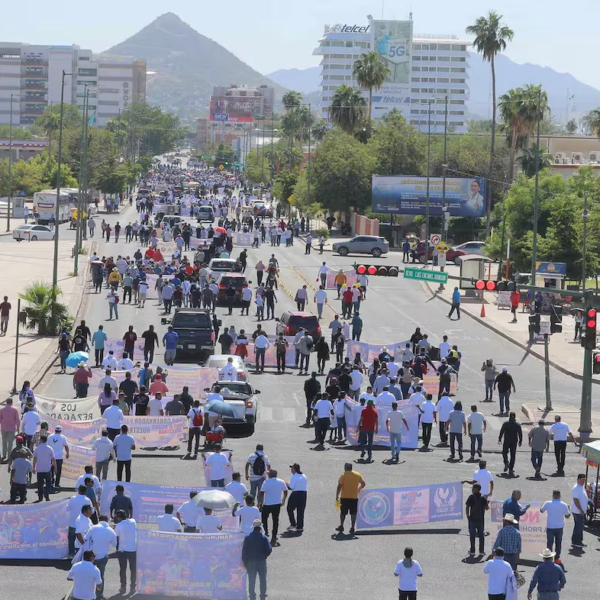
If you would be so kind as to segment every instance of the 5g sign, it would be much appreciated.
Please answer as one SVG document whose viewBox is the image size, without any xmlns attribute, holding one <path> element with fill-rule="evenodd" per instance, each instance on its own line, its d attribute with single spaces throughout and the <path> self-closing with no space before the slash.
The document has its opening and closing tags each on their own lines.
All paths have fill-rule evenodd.
<svg viewBox="0 0 600 600">
<path fill-rule="evenodd" d="M 391 59 L 397 59 L 392 62 L 398 62 L 407 55 L 407 48 L 406 44 L 400 44 L 396 45 L 389 45 L 388 56 Z"/>
</svg>

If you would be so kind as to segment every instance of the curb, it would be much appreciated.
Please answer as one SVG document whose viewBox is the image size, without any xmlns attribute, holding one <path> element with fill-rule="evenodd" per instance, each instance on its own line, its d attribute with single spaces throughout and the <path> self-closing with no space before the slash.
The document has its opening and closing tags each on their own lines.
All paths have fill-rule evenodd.
<svg viewBox="0 0 600 600">
<path fill-rule="evenodd" d="M 534 350 L 527 345 L 517 341 L 508 334 L 490 324 L 483 319 L 474 315 L 468 311 L 463 309 L 463 313 L 488 329 L 520 348 L 524 350 L 529 354 L 544 362 L 545 358 L 544 355 Z M 550 359 L 549 363 L 553 368 L 566 375 L 583 382 L 583 376 L 567 369 Z M 423 284 L 434 297 L 448 305 L 451 306 L 451 301 L 442 297 L 435 291 L 431 287 L 428 282 L 422 282 Z M 600 381 L 592 378 L 592 383 L 600 386 Z"/>
</svg>

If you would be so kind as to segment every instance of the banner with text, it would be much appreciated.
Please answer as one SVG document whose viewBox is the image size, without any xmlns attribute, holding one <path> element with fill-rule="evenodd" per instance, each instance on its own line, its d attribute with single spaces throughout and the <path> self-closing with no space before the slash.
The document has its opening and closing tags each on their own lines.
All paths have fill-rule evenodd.
<svg viewBox="0 0 600 600">
<path fill-rule="evenodd" d="M 364 490 L 360 493 L 357 520 L 357 528 L 362 529 L 403 525 L 412 525 L 451 520 L 461 520 L 463 516 L 463 491 L 461 482 L 439 484 L 402 488 L 385 488 Z"/>
<path fill-rule="evenodd" d="M 94 465 L 96 461 L 95 458 L 95 451 L 90 448 L 86 448 L 78 445 L 70 444 L 69 447 L 69 458 L 64 457 L 62 469 L 62 477 L 76 482 L 81 476 L 85 474 L 85 467 L 89 465 Z"/>
<path fill-rule="evenodd" d="M 73 421 L 89 421 L 101 417 L 97 396 L 92 396 L 68 400 L 63 400 L 36 395 L 38 412 L 42 415 L 47 415 L 55 419 Z"/>
<path fill-rule="evenodd" d="M 396 358 L 399 353 L 405 346 L 407 342 L 401 342 L 381 345 L 351 340 L 347 340 L 347 356 L 353 359 L 357 353 L 360 353 L 363 362 L 370 363 L 382 353 L 382 348 L 386 347 L 388 353 Z"/>
<path fill-rule="evenodd" d="M 240 534 L 177 534 L 162 532 L 139 530 L 138 535 L 137 568 L 139 572 L 137 586 L 138 593 L 151 595 L 208 598 L 218 598 L 222 600 L 245 600 L 247 596 L 246 587 L 246 572 L 241 559 L 244 536 Z"/>
<path fill-rule="evenodd" d="M 542 503 L 534 502 L 530 503 L 521 501 L 521 505 L 531 504 L 526 513 L 520 517 L 519 528 L 522 540 L 522 553 L 531 554 L 537 554 L 543 552 L 547 547 L 546 526 L 547 528 L 547 513 L 541 513 L 540 510 Z M 491 540 L 495 540 L 499 531 L 503 526 L 503 502 L 492 500 L 490 508 L 491 512 L 491 522 L 489 528 Z"/>
</svg>

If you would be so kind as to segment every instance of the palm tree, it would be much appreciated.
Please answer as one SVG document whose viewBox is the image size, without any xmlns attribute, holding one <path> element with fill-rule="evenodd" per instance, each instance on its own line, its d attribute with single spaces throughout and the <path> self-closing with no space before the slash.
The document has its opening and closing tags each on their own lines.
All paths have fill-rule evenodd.
<svg viewBox="0 0 600 600">
<path fill-rule="evenodd" d="M 386 67 L 380 59 L 378 52 L 374 51 L 367 53 L 363 53 L 360 58 L 355 61 L 353 69 L 353 74 L 357 82 L 361 89 L 369 91 L 369 109 L 367 123 L 367 137 L 371 136 L 372 106 L 372 93 L 373 89 L 379 89 L 390 74 L 390 70 Z"/>
<path fill-rule="evenodd" d="M 326 134 L 329 129 L 326 121 L 319 119 L 313 125 L 311 131 L 311 135 L 313 139 L 318 142 L 322 140 Z"/>
<path fill-rule="evenodd" d="M 498 106 L 510 145 L 510 149 L 508 173 L 508 182 L 512 181 L 514 177 L 514 167 L 516 148 L 526 145 L 527 137 L 535 131 L 539 116 L 541 121 L 549 111 L 547 93 L 542 91 L 541 86 L 528 84 L 523 88 L 512 89 L 500 97 Z"/>
<path fill-rule="evenodd" d="M 38 335 L 57 335 L 70 321 L 68 306 L 57 301 L 57 297 L 61 295 L 62 291 L 56 287 L 53 291 L 52 286 L 39 282 L 33 282 L 27 286 L 24 293 L 20 294 L 20 298 L 25 301 L 27 305 L 24 309 L 28 319 L 26 327 L 29 329 L 37 329 Z"/>
<path fill-rule="evenodd" d="M 361 123 L 365 115 L 366 102 L 359 92 L 352 87 L 344 84 L 338 87 L 335 91 L 330 109 L 330 117 L 333 123 L 339 127 L 348 134 L 353 135 L 359 123 Z"/>
<path fill-rule="evenodd" d="M 508 42 L 514 38 L 514 31 L 501 23 L 502 16 L 494 11 L 490 11 L 487 17 L 479 17 L 474 24 L 466 28 L 466 32 L 475 36 L 473 45 L 477 51 L 483 55 L 483 59 L 490 62 L 492 78 L 492 123 L 489 176 L 491 175 L 495 145 L 496 113 L 496 87 L 495 58 L 497 54 L 505 50 Z M 486 231 L 488 238 L 490 233 L 491 185 L 488 188 L 488 195 L 486 217 Z"/>
<path fill-rule="evenodd" d="M 60 125 L 60 120 L 59 113 L 47 111 L 39 118 L 37 122 L 44 132 L 48 138 L 48 158 L 51 154 L 52 140 L 54 136 L 59 129 Z"/>
<path fill-rule="evenodd" d="M 283 94 L 282 102 L 286 111 L 296 108 L 300 107 L 302 102 L 302 93 L 295 91 L 290 91 Z"/>
<path fill-rule="evenodd" d="M 583 119 L 584 125 L 590 132 L 595 134 L 600 138 L 600 108 L 597 108 L 590 111 Z"/>
<path fill-rule="evenodd" d="M 533 177 L 536 172 L 536 160 L 539 165 L 539 170 L 552 166 L 550 160 L 546 154 L 547 150 L 545 147 L 539 148 L 537 144 L 533 144 L 530 148 L 525 149 L 519 159 L 520 166 L 524 174 L 528 177 Z"/>
</svg>

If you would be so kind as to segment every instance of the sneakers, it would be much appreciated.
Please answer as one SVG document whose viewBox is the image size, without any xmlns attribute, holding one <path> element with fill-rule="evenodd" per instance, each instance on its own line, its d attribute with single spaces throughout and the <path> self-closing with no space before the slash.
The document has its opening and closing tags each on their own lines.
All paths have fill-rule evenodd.
<svg viewBox="0 0 600 600">
<path fill-rule="evenodd" d="M 503 471 L 506 472 L 507 472 L 509 468 L 508 463 L 505 462 L 504 465 Z"/>
<path fill-rule="evenodd" d="M 350 533 L 350 535 L 354 535 L 355 533 L 355 528 L 353 527 L 351 527 L 349 531 Z"/>
<path fill-rule="evenodd" d="M 337 532 L 342 533 L 344 532 L 344 527 L 342 526 L 338 526 L 336 529 Z"/>
</svg>

